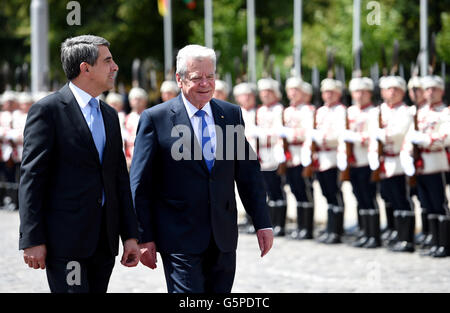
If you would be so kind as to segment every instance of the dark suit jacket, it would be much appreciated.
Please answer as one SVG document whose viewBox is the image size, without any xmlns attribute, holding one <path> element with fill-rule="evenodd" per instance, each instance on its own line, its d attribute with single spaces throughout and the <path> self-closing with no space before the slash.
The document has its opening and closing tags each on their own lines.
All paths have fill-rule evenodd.
<svg viewBox="0 0 450 313">
<path fill-rule="evenodd" d="M 23 249 L 42 244 L 46 244 L 49 255 L 59 257 L 73 257 L 82 258 L 91 256 L 95 251 L 99 237 L 102 215 L 102 187 L 105 193 L 105 216 L 107 235 L 111 252 L 118 254 L 119 233 L 124 241 L 131 238 L 138 238 L 136 213 L 133 208 L 127 169 L 122 147 L 121 133 L 117 114 L 115 110 L 101 101 L 100 106 L 105 126 L 106 138 L 102 164 L 100 160 L 92 136 L 78 104 L 67 84 L 62 89 L 33 104 L 29 112 L 24 132 L 24 144 L 19 191 L 20 235 L 19 248 Z"/>
<path fill-rule="evenodd" d="M 235 181 L 245 209 L 250 214 L 256 229 L 271 227 L 270 219 L 266 205 L 266 196 L 259 164 L 256 158 L 250 161 L 248 152 L 244 159 L 238 160 L 237 137 L 241 137 L 245 143 L 246 152 L 251 149 L 242 132 L 238 135 L 234 133 L 226 136 L 226 125 L 235 126 L 244 124 L 239 106 L 215 99 L 210 101 L 215 123 L 222 131 L 225 143 L 234 137 L 232 146 L 221 145 L 218 135 L 216 159 L 210 174 L 203 159 L 197 160 L 193 158 L 194 149 L 201 149 L 193 131 L 188 115 L 180 96 L 144 111 L 141 116 L 138 128 L 130 174 L 130 179 L 133 198 L 140 225 L 142 242 L 156 241 L 158 251 L 168 253 L 201 253 L 207 248 L 212 235 L 221 251 L 227 252 L 236 250 L 238 237 Z M 184 153 L 189 158 L 177 160 L 172 157 L 172 148 L 176 152 Z M 231 153 L 231 157 L 227 160 L 225 156 Z M 221 161 L 217 155 L 224 155 Z M 187 129 L 191 136 L 186 135 Z"/>
</svg>

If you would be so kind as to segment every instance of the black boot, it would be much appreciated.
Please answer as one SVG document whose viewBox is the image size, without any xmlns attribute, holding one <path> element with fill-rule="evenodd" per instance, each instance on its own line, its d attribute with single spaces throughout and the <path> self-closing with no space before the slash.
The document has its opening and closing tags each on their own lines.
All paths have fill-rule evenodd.
<svg viewBox="0 0 450 313">
<path fill-rule="evenodd" d="M 394 231 L 395 227 L 395 223 L 394 212 L 393 208 L 390 204 L 386 202 L 385 204 L 385 208 L 386 220 L 387 224 L 385 228 L 382 231 L 381 237 L 382 241 L 388 241 L 388 240 L 391 236 L 392 231 Z"/>
<path fill-rule="evenodd" d="M 300 234 L 302 230 L 305 226 L 304 215 L 304 206 L 302 202 L 297 202 L 297 229 L 296 229 L 290 234 L 291 238 L 296 239 L 300 239 Z"/>
<path fill-rule="evenodd" d="M 397 210 L 396 209 L 393 213 L 393 223 L 394 227 L 391 229 L 390 234 L 388 238 L 386 238 L 386 244 L 388 249 L 392 249 L 395 245 L 397 242 L 399 237 L 400 225 L 402 221 L 401 216 L 401 211 Z"/>
<path fill-rule="evenodd" d="M 422 227 L 421 229 L 421 233 L 418 234 L 415 241 L 417 245 L 422 245 L 422 244 L 426 238 L 429 232 L 428 221 L 428 217 L 427 219 L 428 214 L 423 210 L 422 209 L 421 218 Z"/>
<path fill-rule="evenodd" d="M 333 222 L 331 225 L 331 232 L 330 232 L 328 237 L 325 242 L 327 244 L 334 244 L 341 243 L 341 236 L 343 235 L 344 229 L 343 225 L 344 219 L 343 221 L 344 215 L 344 209 L 341 207 L 337 206 L 333 206 L 332 212 L 333 218 Z"/>
<path fill-rule="evenodd" d="M 395 245 L 392 250 L 396 252 L 414 252 L 415 250 L 414 244 L 415 230 L 415 215 L 413 211 L 402 211 L 401 214 L 400 226 L 399 235 L 399 240 Z"/>
<path fill-rule="evenodd" d="M 369 238 L 368 236 L 369 232 L 369 221 L 368 210 L 362 209 L 358 211 L 360 219 L 359 226 L 360 224 L 360 230 L 362 231 L 362 235 L 357 238 L 352 244 L 353 247 L 361 247 L 365 245 Z"/>
<path fill-rule="evenodd" d="M 369 209 L 368 212 L 369 221 L 368 226 L 368 237 L 369 237 L 366 243 L 363 247 L 366 248 L 376 248 L 381 246 L 381 241 L 380 222 L 379 211 L 375 209 Z"/>
<path fill-rule="evenodd" d="M 275 207 L 275 217 L 276 215 L 275 221 L 275 225 L 273 232 L 274 236 L 278 237 L 285 236 L 285 226 L 286 220 L 287 206 L 285 205 L 280 205 Z"/>
<path fill-rule="evenodd" d="M 433 257 L 445 257 L 450 256 L 450 216 L 440 215 L 439 218 L 439 247 L 435 253 L 434 252 Z"/>
<path fill-rule="evenodd" d="M 303 227 L 300 232 L 299 235 L 299 239 L 313 239 L 314 219 L 314 207 L 312 203 L 306 202 L 305 201 L 303 208 L 303 214 L 302 218 L 303 222 Z"/>
<path fill-rule="evenodd" d="M 331 232 L 332 226 L 330 226 L 334 223 L 333 221 L 334 217 L 333 212 L 333 205 L 328 205 L 327 214 L 327 222 L 325 230 L 318 238 L 318 242 L 319 242 L 323 243 L 327 241 L 328 237 Z"/>
<path fill-rule="evenodd" d="M 439 215 L 437 214 L 428 214 L 428 226 L 429 230 L 428 234 L 425 239 L 422 243 L 421 248 L 424 250 L 419 253 L 422 255 L 427 256 L 431 256 L 436 252 L 438 248 L 439 236 L 439 223 L 438 219 Z"/>
</svg>

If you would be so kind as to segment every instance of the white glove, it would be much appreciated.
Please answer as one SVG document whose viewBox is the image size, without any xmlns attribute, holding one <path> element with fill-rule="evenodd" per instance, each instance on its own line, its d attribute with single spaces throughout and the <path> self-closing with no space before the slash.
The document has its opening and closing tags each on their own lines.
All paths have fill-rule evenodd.
<svg viewBox="0 0 450 313">
<path fill-rule="evenodd" d="M 415 173 L 414 159 L 412 156 L 405 152 L 401 152 L 399 156 L 401 165 L 404 171 L 407 176 L 413 176 Z"/>
<path fill-rule="evenodd" d="M 288 127 L 282 126 L 281 126 L 277 128 L 276 132 L 279 137 L 283 138 L 287 138 L 289 139 L 293 137 L 294 133 L 294 129 Z"/>
<path fill-rule="evenodd" d="M 378 154 L 374 152 L 370 152 L 369 154 L 368 152 L 368 158 L 369 166 L 372 171 L 374 171 L 378 169 L 380 165 L 378 157 Z"/>
<path fill-rule="evenodd" d="M 324 135 L 323 131 L 317 129 L 313 129 L 311 132 L 311 136 L 312 140 L 319 144 L 321 144 L 323 141 Z"/>
<path fill-rule="evenodd" d="M 375 136 L 376 140 L 380 140 L 381 142 L 385 143 L 386 139 L 386 130 L 381 128 L 377 128 L 375 131 Z"/>
<path fill-rule="evenodd" d="M 344 153 L 338 153 L 337 156 L 337 166 L 340 171 L 344 171 L 347 167 L 347 161 L 346 154 Z"/>
<path fill-rule="evenodd" d="M 309 166 L 312 162 L 311 155 L 311 151 L 310 149 L 305 147 L 301 149 L 301 164 L 305 167 Z"/>
<path fill-rule="evenodd" d="M 348 131 L 347 129 L 343 131 L 341 137 L 342 135 L 342 139 L 346 142 L 354 143 L 355 142 L 359 142 L 360 140 L 360 135 L 356 132 L 349 130 Z"/>
<path fill-rule="evenodd" d="M 414 144 L 425 146 L 427 146 L 431 144 L 431 140 L 430 136 L 426 134 L 419 131 L 414 130 L 411 135 L 411 142 Z"/>
</svg>

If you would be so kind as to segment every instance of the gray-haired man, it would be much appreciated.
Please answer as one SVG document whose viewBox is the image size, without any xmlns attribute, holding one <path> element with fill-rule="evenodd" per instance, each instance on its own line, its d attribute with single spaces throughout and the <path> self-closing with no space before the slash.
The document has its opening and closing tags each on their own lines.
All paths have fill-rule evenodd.
<svg viewBox="0 0 450 313">
<path fill-rule="evenodd" d="M 24 133 L 24 145 L 19 192 L 20 230 L 19 248 L 24 250 L 24 260 L 32 269 L 45 268 L 51 292 L 106 292 L 117 254 L 120 235 L 124 243 L 124 251 L 121 263 L 129 267 L 138 265 L 140 253 L 137 243 L 138 233 L 136 216 L 132 205 L 129 181 L 123 150 L 118 116 L 115 110 L 98 99 L 101 93 L 112 88 L 117 67 L 109 50 L 109 42 L 100 37 L 87 35 L 67 39 L 61 46 L 61 61 L 69 83 L 61 89 L 37 102 L 30 109 Z"/>
</svg>

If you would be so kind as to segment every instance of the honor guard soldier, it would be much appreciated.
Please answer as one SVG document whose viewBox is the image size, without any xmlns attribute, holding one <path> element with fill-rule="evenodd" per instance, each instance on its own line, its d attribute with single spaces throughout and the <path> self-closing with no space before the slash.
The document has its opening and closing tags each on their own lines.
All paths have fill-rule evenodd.
<svg viewBox="0 0 450 313">
<path fill-rule="evenodd" d="M 133 87 L 130 91 L 128 96 L 131 108 L 131 112 L 126 116 L 125 123 L 125 129 L 127 130 L 128 136 L 126 143 L 126 155 L 128 168 L 130 167 L 134 149 L 134 142 L 136 137 L 136 133 L 141 113 L 147 108 L 148 100 L 148 96 L 145 90 L 139 87 Z"/>
<path fill-rule="evenodd" d="M 308 95 L 303 91 L 303 80 L 297 77 L 291 77 L 286 82 L 286 92 L 290 102 L 290 106 L 284 109 L 283 116 L 283 126 L 281 135 L 285 141 L 284 146 L 286 157 L 286 178 L 291 190 L 297 201 L 297 229 L 291 233 L 291 237 L 295 239 L 313 239 L 314 206 L 313 193 L 310 180 L 302 176 L 303 167 L 301 163 L 304 144 L 313 127 L 314 105 L 306 104 L 304 100 Z"/>
<path fill-rule="evenodd" d="M 175 81 L 171 81 L 167 80 L 161 84 L 160 91 L 162 102 L 165 102 L 171 99 L 176 97 L 179 93 L 180 89 Z"/>
<path fill-rule="evenodd" d="M 128 138 L 128 133 L 125 127 L 126 114 L 124 110 L 124 104 L 122 95 L 118 93 L 114 92 L 109 92 L 105 100 L 106 103 L 114 108 L 118 113 L 119 121 L 124 148 Z"/>
<path fill-rule="evenodd" d="M 228 101 L 229 89 L 228 85 L 225 81 L 219 80 L 215 80 L 215 90 L 213 96 L 213 98 L 220 99 L 218 100 Z"/>
<path fill-rule="evenodd" d="M 450 112 L 448 107 L 442 103 L 442 99 L 444 92 L 444 84 L 442 79 L 438 76 L 425 76 L 422 80 L 422 86 L 425 91 L 425 95 L 428 104 L 420 106 L 417 113 L 418 130 L 413 130 L 407 135 L 410 141 L 418 146 L 420 154 L 421 166 L 416 166 L 417 186 L 420 199 L 424 202 L 428 217 L 429 233 L 423 243 L 424 247 L 429 249 L 424 254 L 436 257 L 450 256 L 450 218 L 447 216 L 448 212 L 448 205 L 446 197 L 445 174 L 449 168 L 445 147 L 450 145 Z"/>
<path fill-rule="evenodd" d="M 341 102 L 342 91 L 343 87 L 341 82 L 332 78 L 327 78 L 322 81 L 320 90 L 322 94 L 324 105 L 317 109 L 316 120 L 316 127 L 311 134 L 312 140 L 317 144 L 318 166 L 316 176 L 318 180 L 323 194 L 327 201 L 328 206 L 327 211 L 327 222 L 325 232 L 318 237 L 319 242 L 330 244 L 340 243 L 343 234 L 344 214 L 344 203 L 338 180 L 337 155 L 338 141 L 341 134 L 345 129 L 345 120 L 346 108 Z"/>
<path fill-rule="evenodd" d="M 420 110 L 426 103 L 424 92 L 422 85 L 422 79 L 413 71 L 413 75 L 408 82 L 407 86 L 408 90 L 408 95 L 411 100 L 415 106 L 414 112 L 418 109 Z M 417 186 L 410 186 L 410 197 L 416 196 L 418 198 L 421 208 L 421 232 L 416 236 L 415 241 L 416 244 L 422 244 L 428 233 L 428 229 L 427 212 L 426 206 L 427 204 L 426 199 L 422 199 L 420 195 L 417 190 Z"/>
<path fill-rule="evenodd" d="M 388 198 L 385 194 L 383 189 L 379 188 L 379 183 L 378 186 L 378 190 L 383 201 L 385 209 L 386 225 L 381 231 L 381 238 L 382 242 L 386 242 L 391 235 L 394 230 L 394 209 Z M 373 171 L 372 176 L 376 176 L 378 178 L 373 178 L 371 179 L 378 183 L 380 179 L 379 176 L 379 164 L 377 152 L 377 148 L 375 146 L 372 150 L 369 144 L 369 150 L 368 155 L 369 161 L 369 165 Z M 379 78 L 379 83 L 380 97 L 382 101 L 380 104 L 386 102 L 387 93 L 388 89 L 386 87 L 384 83 L 388 76 L 383 76 Z M 373 128 L 374 129 L 378 128 L 374 123 Z M 373 129 L 369 132 L 373 133 Z M 377 113 L 379 115 L 379 109 Z M 376 142 L 370 141 L 376 144 Z M 377 172 L 377 175 L 374 173 Z"/>
<path fill-rule="evenodd" d="M 282 179 L 277 170 L 279 170 L 285 161 L 285 157 L 283 147 L 283 142 L 279 135 L 279 130 L 283 123 L 282 115 L 284 106 L 279 102 L 281 95 L 278 82 L 271 78 L 263 78 L 258 81 L 257 85 L 260 99 L 263 104 L 257 110 L 256 124 L 258 128 L 259 142 L 259 159 L 261 164 L 261 168 L 268 196 L 268 204 L 271 214 L 272 221 L 275 236 L 285 236 L 285 225 L 287 209 L 287 205 L 282 186 Z"/>
<path fill-rule="evenodd" d="M 406 90 L 406 83 L 402 77 L 398 76 L 388 76 L 383 79 L 382 83 L 385 90 L 385 102 L 381 104 L 376 115 L 372 121 L 371 141 L 369 149 L 369 160 L 371 169 L 375 170 L 379 169 L 380 177 L 380 191 L 387 200 L 393 207 L 394 229 L 391 233 L 388 239 L 388 246 L 392 251 L 407 252 L 414 252 L 414 239 L 415 219 L 407 189 L 405 172 L 410 176 L 414 171 L 412 164 L 408 167 L 405 166 L 406 162 L 401 162 L 402 155 L 408 154 L 408 150 L 405 146 L 405 137 L 412 123 L 412 116 L 410 108 L 403 101 Z M 381 152 L 379 148 L 378 141 L 382 144 Z"/>
<path fill-rule="evenodd" d="M 250 145 L 254 152 L 258 155 L 258 134 L 256 124 L 256 101 L 255 88 L 250 83 L 244 82 L 237 85 L 233 88 L 233 95 L 236 102 L 241 108 L 242 114 L 244 120 L 245 126 L 245 136 Z M 255 231 L 250 215 L 246 213 L 246 218 L 243 224 L 245 228 L 247 233 L 254 233 Z"/>
<path fill-rule="evenodd" d="M 358 238 L 352 245 L 356 247 L 374 248 L 381 246 L 380 231 L 380 226 L 378 205 L 376 201 L 376 184 L 371 181 L 371 170 L 369 166 L 368 156 L 369 136 L 369 123 L 372 116 L 376 115 L 376 111 L 372 101 L 372 94 L 374 87 L 373 81 L 369 78 L 365 77 L 356 77 L 351 80 L 349 84 L 349 89 L 354 104 L 347 109 L 346 130 L 342 133 L 341 140 L 347 144 L 341 144 L 342 149 L 345 153 L 338 153 L 338 159 L 346 165 L 341 167 L 344 169 L 349 165 L 349 177 L 353 193 L 357 201 L 358 219 L 360 231 Z M 351 151 L 346 151 L 347 147 Z"/>
</svg>

